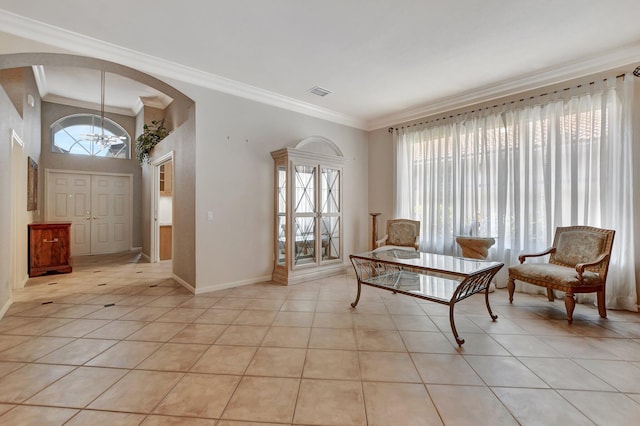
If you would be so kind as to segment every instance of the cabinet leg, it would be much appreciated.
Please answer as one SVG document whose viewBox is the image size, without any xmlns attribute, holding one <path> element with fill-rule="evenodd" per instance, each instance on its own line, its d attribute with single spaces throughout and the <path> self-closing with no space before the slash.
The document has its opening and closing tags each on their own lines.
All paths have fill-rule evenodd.
<svg viewBox="0 0 640 426">
<path fill-rule="evenodd" d="M 462 346 L 465 342 L 465 340 L 460 338 L 459 337 L 457 330 L 455 326 L 454 313 L 454 304 L 453 302 L 450 306 L 450 325 L 455 339 L 459 346 Z"/>
</svg>

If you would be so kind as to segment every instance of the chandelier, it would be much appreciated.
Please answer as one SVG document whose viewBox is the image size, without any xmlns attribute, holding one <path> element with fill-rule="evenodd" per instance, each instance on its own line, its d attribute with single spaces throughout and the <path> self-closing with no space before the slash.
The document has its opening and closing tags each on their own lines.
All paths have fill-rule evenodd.
<svg viewBox="0 0 640 426">
<path fill-rule="evenodd" d="M 109 148 L 112 144 L 121 143 L 122 140 L 127 139 L 123 136 L 117 136 L 109 134 L 105 134 L 105 71 L 101 69 L 101 89 L 100 112 L 100 117 L 101 121 L 100 126 L 100 133 L 91 133 L 83 135 L 84 139 L 89 142 L 100 145 L 102 149 Z"/>
</svg>

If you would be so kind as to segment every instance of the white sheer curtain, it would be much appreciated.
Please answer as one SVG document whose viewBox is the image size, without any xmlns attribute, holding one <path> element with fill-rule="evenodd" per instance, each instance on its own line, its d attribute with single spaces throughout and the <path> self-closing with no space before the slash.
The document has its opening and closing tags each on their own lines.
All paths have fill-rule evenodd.
<svg viewBox="0 0 640 426">
<path fill-rule="evenodd" d="M 396 216 L 422 221 L 421 250 L 449 254 L 456 253 L 455 236 L 472 234 L 498 237 L 490 256 L 506 264 L 498 278 L 504 286 L 508 265 L 516 263 L 519 254 L 537 252 L 551 246 L 556 226 L 586 225 L 615 229 L 616 233 L 607 286 L 607 307 L 637 311 L 634 263 L 634 248 L 632 166 L 632 128 L 633 76 L 627 75 L 621 78 L 614 77 L 578 88 L 422 125 L 402 128 L 394 132 L 396 163 Z M 595 295 L 585 295 L 580 300 L 593 300 Z"/>
</svg>

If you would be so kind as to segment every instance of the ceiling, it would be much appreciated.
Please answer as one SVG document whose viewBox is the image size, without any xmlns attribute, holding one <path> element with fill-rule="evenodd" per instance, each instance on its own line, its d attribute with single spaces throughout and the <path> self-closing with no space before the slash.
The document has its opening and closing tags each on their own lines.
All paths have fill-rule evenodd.
<svg viewBox="0 0 640 426">
<path fill-rule="evenodd" d="M 280 104 L 334 116 L 336 120 L 369 130 L 419 117 L 438 110 L 467 104 L 626 65 L 640 65 L 640 0 L 538 0 L 534 1 L 484 0 L 431 1 L 427 0 L 190 0 L 178 2 L 167 0 L 67 0 L 63 3 L 46 0 L 0 0 L 0 11 L 53 25 L 62 44 L 81 33 L 83 43 L 74 42 L 73 51 L 101 47 L 96 56 L 117 51 L 124 62 L 137 60 L 155 64 L 155 75 L 162 76 L 162 69 L 175 67 L 174 79 L 186 74 L 216 81 L 215 88 L 232 93 L 260 92 L 264 99 L 279 99 Z M 317 85 L 333 93 L 321 98 L 308 91 Z M 68 97 L 83 88 L 81 84 L 67 85 Z M 57 90 L 52 82 L 49 89 Z"/>
</svg>

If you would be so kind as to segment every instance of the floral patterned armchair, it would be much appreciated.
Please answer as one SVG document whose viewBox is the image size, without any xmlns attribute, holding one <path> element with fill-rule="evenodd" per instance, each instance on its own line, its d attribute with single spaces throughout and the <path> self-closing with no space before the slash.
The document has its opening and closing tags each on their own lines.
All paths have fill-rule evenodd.
<svg viewBox="0 0 640 426">
<path fill-rule="evenodd" d="M 376 249 L 384 246 L 411 247 L 418 251 L 419 243 L 420 221 L 404 219 L 391 219 L 387 221 L 387 234 L 381 239 L 376 241 Z"/>
<path fill-rule="evenodd" d="M 519 256 L 520 265 L 509 267 L 508 291 L 510 304 L 512 303 L 516 280 L 539 286 L 546 287 L 549 301 L 554 301 L 553 290 L 565 291 L 565 302 L 568 323 L 572 323 L 575 304 L 574 294 L 597 292 L 597 304 L 600 316 L 606 318 L 605 296 L 606 280 L 615 231 L 585 226 L 573 226 L 571 227 L 558 227 L 555 234 L 553 246 L 541 253 L 533 254 L 527 254 Z M 526 258 L 542 256 L 550 254 L 548 263 L 525 263 Z"/>
</svg>

